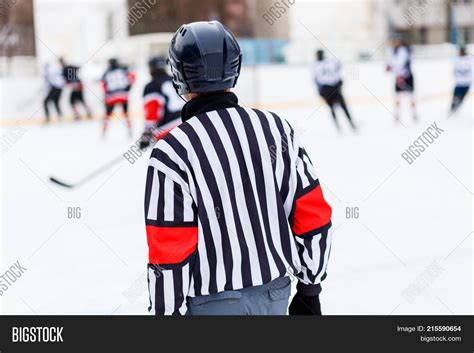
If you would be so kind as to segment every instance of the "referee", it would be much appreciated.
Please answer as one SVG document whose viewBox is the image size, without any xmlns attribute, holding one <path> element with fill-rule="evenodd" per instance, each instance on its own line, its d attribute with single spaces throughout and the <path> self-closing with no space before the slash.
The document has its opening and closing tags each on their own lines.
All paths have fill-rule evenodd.
<svg viewBox="0 0 474 353">
<path fill-rule="evenodd" d="M 230 89 L 234 87 L 240 74 L 242 56 L 238 43 L 229 30 L 217 21 L 192 23 L 181 26 L 172 39 L 169 54 L 174 86 L 187 102 L 181 112 L 182 123 L 157 142 L 152 152 L 147 172 L 145 202 L 146 231 L 149 250 L 148 279 L 150 303 L 149 311 L 154 315 L 281 315 L 287 314 L 291 285 L 290 276 L 298 278 L 297 291 L 289 307 L 289 315 L 321 315 L 319 297 L 331 246 L 331 209 L 324 199 L 320 184 L 308 155 L 289 123 L 274 113 L 241 107 Z"/>
</svg>

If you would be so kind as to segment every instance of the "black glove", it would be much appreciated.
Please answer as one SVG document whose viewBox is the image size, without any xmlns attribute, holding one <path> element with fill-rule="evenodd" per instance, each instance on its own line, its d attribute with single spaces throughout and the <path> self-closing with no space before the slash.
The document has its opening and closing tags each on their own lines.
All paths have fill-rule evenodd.
<svg viewBox="0 0 474 353">
<path fill-rule="evenodd" d="M 143 138 L 140 138 L 139 142 L 139 146 L 140 150 L 144 150 L 148 148 L 150 144 L 150 142 L 148 138 L 141 137 Z"/>
<path fill-rule="evenodd" d="M 151 131 L 152 130 L 146 130 L 142 135 L 139 140 L 139 147 L 142 151 L 143 150 L 147 149 L 150 145 L 153 138 Z"/>
<path fill-rule="evenodd" d="M 300 282 L 299 282 L 297 286 L 297 292 L 293 298 L 289 307 L 289 315 L 322 315 L 321 311 L 321 307 L 319 298 L 319 294 L 321 291 L 320 285 L 306 285 Z"/>
</svg>

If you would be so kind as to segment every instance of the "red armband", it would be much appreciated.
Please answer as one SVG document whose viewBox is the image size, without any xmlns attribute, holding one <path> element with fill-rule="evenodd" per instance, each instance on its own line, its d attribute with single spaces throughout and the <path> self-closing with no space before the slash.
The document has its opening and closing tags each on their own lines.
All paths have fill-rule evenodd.
<svg viewBox="0 0 474 353">
<path fill-rule="evenodd" d="M 153 264 L 173 264 L 182 262 L 184 260 L 195 251 L 198 240 L 198 227 L 170 227 L 146 226 L 147 239 L 149 250 L 149 262 Z"/>
<path fill-rule="evenodd" d="M 296 200 L 292 228 L 293 232 L 297 235 L 301 235 L 305 233 L 310 232 L 327 225 L 331 220 L 332 209 L 324 199 L 320 185 L 318 184 L 317 186 L 308 192 L 301 196 Z"/>
</svg>

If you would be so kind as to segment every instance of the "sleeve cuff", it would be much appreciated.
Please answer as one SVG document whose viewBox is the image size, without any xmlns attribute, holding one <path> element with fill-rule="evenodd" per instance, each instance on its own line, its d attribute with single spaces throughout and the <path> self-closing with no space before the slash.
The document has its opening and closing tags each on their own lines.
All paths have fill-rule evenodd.
<svg viewBox="0 0 474 353">
<path fill-rule="evenodd" d="M 297 292 L 305 296 L 316 296 L 320 294 L 322 290 L 321 285 L 319 284 L 305 284 L 301 282 L 298 282 L 296 288 L 297 288 Z"/>
</svg>

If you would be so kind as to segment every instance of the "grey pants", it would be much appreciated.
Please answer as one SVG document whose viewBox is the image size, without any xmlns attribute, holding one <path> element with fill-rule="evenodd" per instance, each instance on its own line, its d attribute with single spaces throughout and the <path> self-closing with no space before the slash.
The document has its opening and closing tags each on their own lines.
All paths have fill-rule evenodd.
<svg viewBox="0 0 474 353">
<path fill-rule="evenodd" d="M 187 315 L 286 315 L 287 311 L 291 287 L 291 283 L 289 277 L 282 277 L 260 286 L 246 288 L 234 291 L 226 291 L 209 295 L 194 297 L 188 297 L 187 304 L 188 308 Z"/>
</svg>

